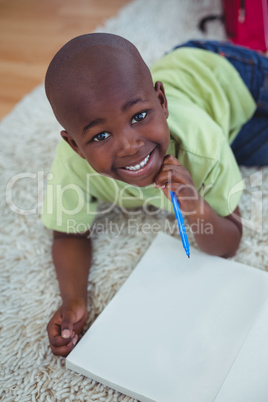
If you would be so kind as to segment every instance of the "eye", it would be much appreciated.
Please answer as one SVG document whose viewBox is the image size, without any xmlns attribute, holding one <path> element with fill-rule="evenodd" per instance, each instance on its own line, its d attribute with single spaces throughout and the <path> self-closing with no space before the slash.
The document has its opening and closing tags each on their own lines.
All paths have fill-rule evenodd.
<svg viewBox="0 0 268 402">
<path fill-rule="evenodd" d="M 110 135 L 110 134 L 106 132 L 103 132 L 98 134 L 93 138 L 93 142 L 94 141 L 98 142 L 106 140 Z"/>
<path fill-rule="evenodd" d="M 132 119 L 131 122 L 132 124 L 136 124 L 136 123 L 141 121 L 145 119 L 147 115 L 147 112 L 140 112 L 136 114 L 135 114 Z"/>
</svg>

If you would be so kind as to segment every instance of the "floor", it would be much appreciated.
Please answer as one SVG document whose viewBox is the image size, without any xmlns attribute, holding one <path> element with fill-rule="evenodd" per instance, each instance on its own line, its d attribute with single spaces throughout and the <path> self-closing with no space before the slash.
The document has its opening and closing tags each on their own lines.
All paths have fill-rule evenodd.
<svg viewBox="0 0 268 402">
<path fill-rule="evenodd" d="M 78 35 L 88 32 L 92 32 L 108 18 L 117 14 L 118 10 L 132 0 L 0 0 L 0 119 L 12 110 L 15 104 L 20 101 L 22 97 L 42 82 L 49 62 L 57 50 L 70 39 Z"/>
</svg>

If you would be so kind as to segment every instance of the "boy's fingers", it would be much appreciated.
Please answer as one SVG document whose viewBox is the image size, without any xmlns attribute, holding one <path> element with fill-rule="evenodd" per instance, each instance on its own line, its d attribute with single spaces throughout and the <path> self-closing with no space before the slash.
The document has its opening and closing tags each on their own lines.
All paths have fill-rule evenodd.
<svg viewBox="0 0 268 402">
<path fill-rule="evenodd" d="M 172 165 L 173 166 L 175 165 L 182 166 L 182 165 L 178 160 L 177 158 L 169 154 L 165 156 L 163 161 L 163 165 L 161 166 L 164 166 L 168 164 Z"/>
<path fill-rule="evenodd" d="M 60 335 L 61 321 L 61 319 L 59 311 L 58 310 L 50 320 L 47 326 L 47 330 L 50 342 L 51 344 L 53 339 Z"/>
<path fill-rule="evenodd" d="M 164 186 L 170 183 L 185 184 L 188 180 L 187 176 L 185 174 L 185 170 L 178 170 L 175 172 L 172 170 L 162 170 L 155 179 L 155 188 L 159 187 Z"/>
<path fill-rule="evenodd" d="M 174 175 L 179 174 L 183 175 L 186 174 L 186 176 L 188 172 L 185 167 L 181 164 L 180 163 L 175 165 L 176 164 L 168 164 L 170 163 L 164 164 L 164 162 L 160 170 L 155 178 L 155 182 L 156 182 L 160 179 L 163 174 L 168 174 L 170 178 Z"/>
<path fill-rule="evenodd" d="M 78 335 L 76 335 L 65 345 L 51 345 L 51 348 L 54 355 L 61 356 L 66 356 L 69 354 L 76 344 L 78 340 Z M 61 337 L 58 337 L 62 340 L 65 340 Z"/>
<path fill-rule="evenodd" d="M 63 338 L 61 335 L 58 335 L 53 338 L 52 338 L 50 342 L 52 347 L 56 348 L 68 345 L 71 341 L 70 338 L 68 339 Z"/>
<path fill-rule="evenodd" d="M 165 172 L 169 172 L 171 173 L 175 171 L 182 171 L 182 173 L 185 169 L 183 165 L 176 165 L 167 164 L 163 164 L 160 169 L 157 175 L 156 174 L 155 180 Z"/>
<path fill-rule="evenodd" d="M 68 339 L 72 337 L 74 333 L 73 328 L 73 326 L 75 322 L 76 317 L 75 313 L 69 310 L 64 310 L 63 308 L 62 313 L 61 333 L 61 335 L 64 339 Z"/>
<path fill-rule="evenodd" d="M 61 336 L 66 339 L 70 338 L 71 336 L 71 330 L 69 329 L 62 329 L 61 332 Z"/>
</svg>

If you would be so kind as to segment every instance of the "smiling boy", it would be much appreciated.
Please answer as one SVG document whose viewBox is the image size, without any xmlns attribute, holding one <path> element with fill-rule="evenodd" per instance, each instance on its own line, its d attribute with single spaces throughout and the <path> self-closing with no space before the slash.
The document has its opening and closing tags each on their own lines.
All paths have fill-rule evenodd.
<svg viewBox="0 0 268 402">
<path fill-rule="evenodd" d="M 88 231 L 75 230 L 83 223 L 91 225 L 95 216 L 97 199 L 113 202 L 124 190 L 127 196 L 124 201 L 117 199 L 116 203 L 125 207 L 141 206 L 147 202 L 157 207 L 170 209 L 169 190 L 175 191 L 189 225 L 196 225 L 200 218 L 214 229 L 210 234 L 195 233 L 195 239 L 199 247 L 207 253 L 226 257 L 234 255 L 239 245 L 242 232 L 239 216 L 238 201 L 242 190 L 231 191 L 241 180 L 239 170 L 230 146 L 241 127 L 254 113 L 256 105 L 250 93 L 234 68 L 229 62 L 220 56 L 197 49 L 191 51 L 187 48 L 178 49 L 163 58 L 149 70 L 137 50 L 130 42 L 116 35 L 98 33 L 80 36 L 67 43 L 55 56 L 48 69 L 45 82 L 47 96 L 57 119 L 63 127 L 62 140 L 57 149 L 49 185 L 55 190 L 47 192 L 42 219 L 45 225 L 54 231 L 52 253 L 63 303 L 50 320 L 47 330 L 53 354 L 66 356 L 73 348 L 87 319 L 87 282 L 91 259 L 91 242 Z M 78 226 L 69 226 L 70 218 L 74 219 Z M 233 90 L 233 100 L 230 94 Z"/>
</svg>

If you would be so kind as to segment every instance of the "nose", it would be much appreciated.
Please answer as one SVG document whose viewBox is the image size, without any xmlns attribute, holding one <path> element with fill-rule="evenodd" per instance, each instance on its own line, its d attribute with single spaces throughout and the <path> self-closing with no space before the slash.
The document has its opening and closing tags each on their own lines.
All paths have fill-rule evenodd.
<svg viewBox="0 0 268 402">
<path fill-rule="evenodd" d="M 131 155 L 133 155 L 138 152 L 140 148 L 144 147 L 144 140 L 135 134 L 134 130 L 130 129 L 120 133 L 120 135 L 117 140 L 117 144 L 116 155 L 117 157 L 121 157 Z"/>
</svg>

